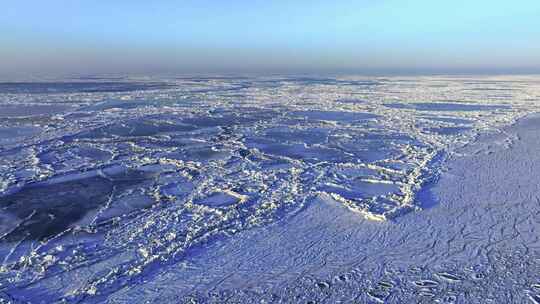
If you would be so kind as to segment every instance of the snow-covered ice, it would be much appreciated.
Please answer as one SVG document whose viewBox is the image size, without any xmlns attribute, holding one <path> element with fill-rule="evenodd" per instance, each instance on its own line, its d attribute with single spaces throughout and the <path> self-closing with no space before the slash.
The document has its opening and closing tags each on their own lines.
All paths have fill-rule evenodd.
<svg viewBox="0 0 540 304">
<path fill-rule="evenodd" d="M 253 302 L 434 302 L 447 303 L 540 301 L 538 235 L 539 192 L 538 183 L 539 119 L 540 77 L 522 76 L 364 78 L 352 77 L 281 77 L 195 77 L 110 81 L 67 80 L 54 82 L 0 84 L 0 299 L 36 302 L 142 302 L 146 301 Z"/>
</svg>

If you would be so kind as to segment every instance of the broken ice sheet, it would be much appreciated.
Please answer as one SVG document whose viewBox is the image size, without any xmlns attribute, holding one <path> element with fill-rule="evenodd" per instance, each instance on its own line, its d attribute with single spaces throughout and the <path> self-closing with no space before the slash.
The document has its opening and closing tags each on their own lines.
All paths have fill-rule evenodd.
<svg viewBox="0 0 540 304">
<path fill-rule="evenodd" d="M 484 98 L 482 91 L 455 88 L 471 88 L 463 80 L 419 79 L 356 79 L 293 77 L 256 78 L 214 77 L 186 78 L 131 83 L 127 80 L 98 83 L 9 84 L 1 94 L 10 104 L 0 106 L 0 235 L 0 251 L 10 257 L 1 266 L 0 282 L 6 292 L 22 297 L 27 284 L 39 288 L 52 285 L 56 288 L 43 288 L 52 301 L 90 299 L 98 301 L 135 287 L 189 258 L 206 244 L 255 228 L 288 221 L 305 210 L 307 205 L 321 203 L 316 197 L 330 197 L 347 212 L 355 211 L 354 216 L 380 220 L 395 218 L 411 210 L 421 210 L 414 197 L 426 181 L 439 173 L 435 156 L 443 155 L 460 143 L 471 141 L 479 130 L 496 129 L 511 122 L 533 108 L 527 100 L 534 92 L 524 92 L 511 102 Z M 64 285 L 54 283 L 58 274 L 56 267 L 61 267 Z M 71 283 L 76 276 L 85 278 L 76 284 Z M 435 103 L 430 100 L 456 100 Z"/>
<path fill-rule="evenodd" d="M 40 182 L 26 185 L 10 194 L 0 197 L 0 210 L 9 217 L 14 217 L 18 220 L 9 228 L 4 228 L 2 240 L 10 242 L 23 240 L 27 238 L 32 239 L 45 239 L 64 232 L 91 211 L 107 205 L 114 205 L 113 199 L 128 188 L 137 185 L 150 178 L 147 174 L 139 172 L 117 168 L 110 168 L 102 171 L 87 172 L 82 174 L 67 175 Z M 7 222 L 1 226 L 8 227 Z"/>
</svg>

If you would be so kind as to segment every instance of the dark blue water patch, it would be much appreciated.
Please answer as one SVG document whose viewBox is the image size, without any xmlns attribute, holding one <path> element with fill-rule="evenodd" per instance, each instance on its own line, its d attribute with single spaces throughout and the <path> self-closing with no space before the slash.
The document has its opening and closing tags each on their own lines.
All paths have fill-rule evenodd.
<svg viewBox="0 0 540 304">
<path fill-rule="evenodd" d="M 113 100 L 109 100 L 111 101 L 106 101 L 102 102 L 82 108 L 81 111 L 101 111 L 116 108 L 129 110 L 127 109 L 134 109 L 140 107 L 148 106 L 149 104 L 145 102 L 139 101 L 131 101 Z"/>
<path fill-rule="evenodd" d="M 200 116 L 182 119 L 182 122 L 186 124 L 192 125 L 198 128 L 225 127 L 229 127 L 239 125 L 247 124 L 251 124 L 261 120 L 270 118 L 272 116 L 269 116 L 262 114 L 260 116 L 256 115 L 251 115 L 229 114 L 226 113 L 221 116 Z"/>
<path fill-rule="evenodd" d="M 137 99 L 133 100 L 108 100 L 80 108 L 79 111 L 83 112 L 86 111 L 102 111 L 112 109 L 119 109 L 128 110 L 147 107 L 156 107 L 161 108 L 166 106 L 171 107 L 179 107 L 183 108 L 191 106 L 195 101 L 186 99 L 180 102 L 176 100 L 160 99 L 154 99 L 150 100 L 142 99 Z"/>
<path fill-rule="evenodd" d="M 507 105 L 490 105 L 470 104 L 458 103 L 434 102 L 432 103 L 386 103 L 383 105 L 389 108 L 400 109 L 410 109 L 420 111 L 490 111 L 504 109 L 511 109 L 511 107 Z"/>
<path fill-rule="evenodd" d="M 158 141 L 147 140 L 149 141 L 141 140 L 137 142 L 138 146 L 152 149 L 157 151 L 159 155 L 165 155 L 167 150 L 171 148 L 185 149 L 190 148 L 205 147 L 208 145 L 208 141 L 201 140 L 200 136 L 194 135 L 193 138 L 189 137 L 185 134 L 179 133 L 181 134 L 175 134 L 169 135 L 169 138 L 165 141 L 162 140 Z M 211 133 L 213 136 L 219 133 Z"/>
<path fill-rule="evenodd" d="M 0 93 L 15 94 L 40 94 L 63 93 L 102 93 L 125 92 L 148 90 L 170 89 L 177 86 L 162 82 L 0 82 Z"/>
<path fill-rule="evenodd" d="M 50 165 L 55 169 L 62 168 L 68 168 L 73 163 L 69 162 L 74 158 L 83 158 L 91 160 L 93 162 L 103 162 L 112 159 L 112 153 L 108 151 L 105 151 L 94 147 L 82 145 L 80 146 L 70 146 L 72 147 L 65 146 L 52 150 L 38 153 L 37 157 L 42 163 Z"/>
<path fill-rule="evenodd" d="M 0 118 L 21 117 L 33 116 L 50 115 L 58 114 L 74 108 L 66 105 L 48 104 L 48 105 L 43 104 L 41 105 L 6 105 L 0 106 Z"/>
<path fill-rule="evenodd" d="M 43 239 L 61 233 L 83 218 L 87 213 L 106 204 L 114 193 L 119 193 L 140 183 L 151 178 L 150 173 L 122 168 L 109 168 L 107 178 L 94 172 L 55 177 L 47 181 L 29 184 L 9 194 L 0 197 L 0 212 L 9 214 L 19 219 L 20 223 L 5 235 L 1 241 L 13 242 L 26 238 L 33 239 Z"/>
<path fill-rule="evenodd" d="M 321 144 L 327 141 L 329 131 L 322 129 L 298 130 L 293 129 L 289 128 L 277 128 L 266 131 L 264 137 L 273 140 L 277 142 L 297 142 L 309 144 Z"/>
<path fill-rule="evenodd" d="M 348 153 L 357 154 L 362 159 L 366 160 L 381 159 L 379 158 L 386 159 L 395 156 L 399 154 L 395 147 L 396 144 L 412 145 L 420 147 L 425 145 L 416 139 L 404 134 L 384 134 L 373 132 L 369 132 L 367 133 L 362 133 L 352 134 L 352 137 L 329 136 L 329 147 L 337 148 Z"/>
<path fill-rule="evenodd" d="M 331 111 L 325 111 L 315 110 L 313 111 L 293 111 L 288 115 L 311 120 L 331 121 L 344 122 L 349 122 L 347 123 L 358 121 L 372 119 L 380 116 L 374 114 L 361 112 L 353 112 Z"/>
<path fill-rule="evenodd" d="M 284 115 L 287 111 L 287 108 L 280 106 L 272 106 L 271 109 L 254 107 L 244 106 L 240 103 L 232 109 L 229 109 L 219 114 L 224 115 L 234 115 L 238 117 L 244 118 L 248 118 L 250 123 L 254 120 L 271 120 Z"/>
<path fill-rule="evenodd" d="M 114 137 L 139 137 L 152 136 L 164 133 L 181 132 L 189 132 L 197 129 L 197 127 L 189 124 L 174 123 L 166 121 L 140 119 L 116 123 L 91 130 L 82 132 L 76 135 L 71 138 L 86 139 L 109 138 Z"/>
<path fill-rule="evenodd" d="M 159 189 L 161 194 L 166 196 L 173 197 L 181 198 L 186 197 L 194 191 L 195 185 L 192 180 L 188 179 L 187 177 L 174 175 L 168 176 L 162 176 L 159 181 L 160 185 Z M 199 174 L 198 170 L 193 172 L 197 174 L 192 174 L 191 178 L 197 177 Z"/>
<path fill-rule="evenodd" d="M 77 111 L 76 111 L 64 115 L 64 119 L 69 120 L 75 120 L 87 118 L 94 116 L 94 114 L 92 113 Z"/>
<path fill-rule="evenodd" d="M 399 151 L 391 149 L 387 147 L 382 147 L 378 148 L 374 146 L 373 148 L 364 150 L 359 150 L 351 151 L 355 158 L 363 163 L 372 163 L 376 162 L 395 158 L 399 156 Z"/>
<path fill-rule="evenodd" d="M 285 157 L 307 161 L 322 161 L 345 162 L 350 161 L 350 158 L 346 154 L 339 150 L 335 149 L 320 147 L 309 147 L 302 144 L 289 144 L 277 143 L 268 140 L 256 138 L 249 138 L 244 141 L 247 148 L 255 148 L 264 153 L 269 155 Z"/>
<path fill-rule="evenodd" d="M 429 128 L 425 129 L 426 131 L 439 134 L 442 135 L 458 135 L 466 132 L 471 130 L 471 128 L 469 127 L 436 127 L 434 128 Z"/>
<path fill-rule="evenodd" d="M 84 147 L 78 147 L 73 149 L 74 153 L 78 153 L 78 156 L 91 159 L 95 162 L 99 162 L 102 163 L 111 159 L 113 155 L 112 154 L 111 152 L 92 147 L 86 147 L 82 146 Z"/>
<path fill-rule="evenodd" d="M 206 147 L 191 148 L 184 151 L 183 153 L 185 156 L 183 159 L 191 161 L 206 162 L 211 161 L 228 159 L 231 155 L 231 152 L 227 150 L 222 150 L 213 148 L 213 147 L 208 146 Z"/>
<path fill-rule="evenodd" d="M 372 141 L 352 140 L 344 141 L 334 141 L 329 146 L 345 153 L 353 157 L 355 162 L 372 163 L 378 161 L 390 159 L 394 158 L 400 155 L 400 151 L 395 148 L 394 147 L 391 142 L 383 141 Z"/>
</svg>

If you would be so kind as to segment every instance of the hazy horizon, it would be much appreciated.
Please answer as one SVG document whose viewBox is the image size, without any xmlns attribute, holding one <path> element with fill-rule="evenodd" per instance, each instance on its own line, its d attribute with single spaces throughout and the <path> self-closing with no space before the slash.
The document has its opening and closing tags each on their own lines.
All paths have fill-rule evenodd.
<svg viewBox="0 0 540 304">
<path fill-rule="evenodd" d="M 94 2 L 54 0 L 45 2 L 34 1 L 4 4 L 0 27 L 0 78 L 6 79 L 31 75 L 145 74 L 266 73 L 300 74 L 311 73 L 366 74 L 529 74 L 540 73 L 540 2 L 527 0 L 514 3 L 503 1 L 449 1 L 435 3 L 424 0 L 417 0 L 406 3 L 395 1 L 338 1 L 330 4 L 323 1 L 298 1 L 294 3 L 238 0 L 229 2 L 193 1 L 178 2 L 165 0 L 148 3 L 137 1 Z"/>
</svg>

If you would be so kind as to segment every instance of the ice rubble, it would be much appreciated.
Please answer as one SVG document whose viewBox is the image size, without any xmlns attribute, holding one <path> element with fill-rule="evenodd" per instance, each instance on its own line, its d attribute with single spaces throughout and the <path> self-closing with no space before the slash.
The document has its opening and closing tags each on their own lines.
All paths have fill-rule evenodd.
<svg viewBox="0 0 540 304">
<path fill-rule="evenodd" d="M 0 124 L 0 157 L 0 235 L 0 256 L 4 256 L 0 274 L 1 289 L 13 294 L 29 285 L 44 286 L 43 290 L 28 297 L 46 296 L 56 299 L 74 300 L 94 298 L 98 300 L 167 268 L 181 260 L 200 244 L 240 232 L 290 218 L 322 195 L 329 195 L 351 210 L 373 220 L 389 220 L 411 210 L 421 210 L 414 197 L 427 181 L 437 176 L 437 163 L 448 154 L 471 141 L 480 131 L 497 129 L 536 109 L 538 81 L 534 78 L 502 83 L 510 87 L 503 97 L 501 91 L 485 91 L 500 82 L 476 82 L 472 80 L 434 77 L 404 79 L 320 78 L 197 78 L 163 79 L 153 83 L 115 86 L 110 84 L 70 85 L 64 88 L 56 82 L 52 91 L 42 92 L 48 85 L 13 84 L 0 95 L 5 108 L 32 107 L 41 111 L 26 116 L 7 115 Z M 61 285 L 55 284 L 73 275 L 84 283 Z"/>
</svg>

